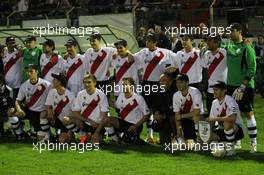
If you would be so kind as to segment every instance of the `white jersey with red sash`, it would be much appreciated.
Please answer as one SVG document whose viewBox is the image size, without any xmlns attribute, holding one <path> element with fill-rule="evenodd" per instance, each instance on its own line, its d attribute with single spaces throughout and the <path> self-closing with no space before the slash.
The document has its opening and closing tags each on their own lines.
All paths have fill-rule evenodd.
<svg viewBox="0 0 264 175">
<path fill-rule="evenodd" d="M 72 104 L 73 102 L 75 97 L 74 94 L 67 89 L 63 95 L 58 94 L 57 90 L 55 89 L 51 89 L 48 94 L 45 104 L 47 106 L 51 106 L 54 114 L 57 117 L 62 121 L 64 116 L 72 116 L 72 112 L 71 110 Z"/>
<path fill-rule="evenodd" d="M 126 57 L 122 58 L 119 56 L 112 61 L 112 66 L 115 70 L 115 81 L 116 89 L 121 89 L 122 81 L 123 78 L 131 77 L 134 80 L 136 85 L 139 84 L 138 70 L 139 66 L 139 62 L 136 58 L 133 62 L 128 62 L 128 58 Z M 118 95 L 121 93 L 115 93 Z M 120 86 L 120 88 L 119 88 L 116 86 Z"/>
<path fill-rule="evenodd" d="M 121 93 L 118 97 L 116 102 L 115 104 L 116 108 L 120 110 L 120 116 L 119 116 L 121 119 L 133 124 L 135 124 L 143 118 L 143 116 L 148 115 L 149 115 L 149 110 L 147 105 L 143 97 L 135 93 L 129 98 L 126 98 L 124 93 Z"/>
<path fill-rule="evenodd" d="M 140 64 L 140 68 L 143 68 L 143 80 L 145 81 L 158 82 L 160 78 L 160 75 L 165 72 L 165 70 L 166 66 L 170 66 L 172 63 L 173 58 L 174 60 L 175 55 L 176 54 L 171 51 L 166 49 L 158 48 L 154 51 L 151 51 L 147 48 L 145 48 L 143 49 L 134 55 L 135 59 L 139 60 Z"/>
<path fill-rule="evenodd" d="M 200 52 L 200 51 L 193 48 L 192 51 L 188 52 L 186 52 L 183 50 L 177 52 L 176 57 L 173 61 L 173 65 L 172 66 L 176 68 L 179 68 L 180 73 L 187 74 L 189 78 L 189 84 L 198 83 L 202 81 L 202 71 L 203 63 L 199 56 Z"/>
<path fill-rule="evenodd" d="M 88 65 L 87 72 L 88 72 L 94 75 L 97 79 L 97 81 L 104 81 L 108 80 L 110 75 L 109 71 L 109 67 L 110 67 L 113 54 L 117 51 L 116 50 L 115 48 L 107 47 L 103 47 L 97 52 L 96 52 L 91 48 L 90 48 L 86 51 L 84 55 L 85 57 L 85 61 L 87 61 L 89 66 Z"/>
<path fill-rule="evenodd" d="M 101 112 L 108 112 L 108 103 L 106 95 L 100 90 L 98 89 L 96 89 L 94 93 L 90 95 L 91 94 L 88 94 L 86 90 L 83 90 L 79 92 L 73 104 L 72 109 L 74 111 L 80 111 L 82 115 L 84 118 L 88 118 L 97 123 L 100 123 L 102 119 Z M 89 124 L 88 121 L 87 124 Z"/>
<path fill-rule="evenodd" d="M 79 54 L 77 54 L 75 58 L 72 58 L 68 57 L 64 64 L 64 70 L 66 73 L 68 81 L 67 86 L 67 87 L 70 91 L 74 93 L 75 96 L 77 96 L 78 92 L 83 89 L 83 78 L 85 74 L 85 69 L 86 65 L 84 61 L 84 57 Z"/>
<path fill-rule="evenodd" d="M 227 60 L 226 51 L 226 50 L 222 48 L 221 47 L 217 53 L 213 55 L 211 51 L 207 51 L 205 54 L 203 59 L 204 63 L 204 67 L 207 68 L 208 76 L 208 83 L 209 87 L 207 91 L 210 93 L 213 93 L 213 88 L 210 88 L 210 86 L 215 84 L 217 80 L 218 81 L 221 81 L 226 82 L 227 80 L 227 63 L 226 58 Z"/>
<path fill-rule="evenodd" d="M 222 117 L 229 116 L 233 114 L 236 114 L 236 124 L 243 128 L 243 123 L 241 118 L 241 114 L 238 105 L 234 99 L 234 98 L 228 95 L 225 95 L 224 100 L 220 102 L 218 99 L 215 99 L 212 104 L 212 107 L 210 112 L 210 116 L 208 117 Z"/>
<path fill-rule="evenodd" d="M 200 109 L 200 113 L 202 113 L 204 112 L 203 107 L 202 95 L 198 89 L 193 87 L 189 87 L 188 90 L 188 94 L 185 96 L 183 96 L 181 91 L 177 91 L 173 96 L 173 111 L 175 112 L 179 112 L 182 114 L 190 113 L 191 112 L 195 109 Z"/>
<path fill-rule="evenodd" d="M 22 59 L 23 59 L 21 54 L 19 54 L 17 49 L 14 49 L 14 52 L 10 53 L 6 53 L 3 58 L 4 70 L 5 81 L 8 86 L 12 88 L 18 88 L 21 86 L 22 66 Z"/>
<path fill-rule="evenodd" d="M 18 101 L 23 101 L 25 98 L 25 103 L 27 108 L 32 111 L 39 112 L 44 111 L 45 109 L 45 103 L 48 93 L 51 88 L 51 83 L 43 79 L 39 78 L 38 77 L 38 82 L 35 84 L 34 85 L 30 83 L 30 80 L 28 80 L 21 85 L 17 98 Z"/>
<path fill-rule="evenodd" d="M 52 82 L 53 78 L 51 75 L 52 73 L 57 74 L 61 73 L 63 70 L 63 66 L 64 62 L 63 58 L 59 55 L 58 54 L 54 54 L 48 57 L 47 56 L 45 53 L 43 53 L 40 58 L 41 73 L 43 78 L 44 79 L 50 82 Z"/>
</svg>

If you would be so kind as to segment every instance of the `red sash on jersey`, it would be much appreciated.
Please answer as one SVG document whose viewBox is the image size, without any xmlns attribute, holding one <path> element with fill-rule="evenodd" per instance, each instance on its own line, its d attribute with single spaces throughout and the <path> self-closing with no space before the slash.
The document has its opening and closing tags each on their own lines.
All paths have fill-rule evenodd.
<svg viewBox="0 0 264 175">
<path fill-rule="evenodd" d="M 59 116 L 63 109 L 69 102 L 70 101 L 68 97 L 69 96 L 65 96 L 65 99 L 61 99 L 60 102 L 59 102 L 54 110 L 54 112 L 55 116 Z"/>
<path fill-rule="evenodd" d="M 220 52 L 219 51 L 220 57 L 219 58 L 215 58 L 213 62 L 211 63 L 208 69 L 208 78 L 209 80 L 211 76 L 214 71 L 219 64 L 224 58 L 224 55 Z"/>
<path fill-rule="evenodd" d="M 182 68 L 181 71 L 182 74 L 187 74 L 187 73 L 193 65 L 197 59 L 198 57 L 197 53 L 195 51 L 194 53 L 194 57 L 189 57 L 188 59 Z"/>
<path fill-rule="evenodd" d="M 68 81 L 73 74 L 79 67 L 80 66 L 82 65 L 82 62 L 80 58 L 79 58 L 77 63 L 73 63 L 69 69 L 67 73 L 67 77 Z"/>
<path fill-rule="evenodd" d="M 131 62 L 127 62 L 127 60 L 120 68 L 116 74 L 116 83 L 117 85 L 122 77 L 131 66 L 134 62 L 135 61 Z"/>
<path fill-rule="evenodd" d="M 28 108 L 32 107 L 38 100 L 44 92 L 46 89 L 46 88 L 43 84 L 39 84 L 36 90 L 32 96 L 30 100 L 26 105 Z"/>
<path fill-rule="evenodd" d="M 21 54 L 17 53 L 15 56 L 15 58 L 12 57 L 5 65 L 4 68 L 4 75 L 8 74 L 7 73 L 14 64 L 21 58 Z"/>
<path fill-rule="evenodd" d="M 159 51 L 160 55 L 161 56 L 157 56 L 157 55 L 153 57 L 153 58 L 149 63 L 146 68 L 143 78 L 143 80 L 147 81 L 150 75 L 154 69 L 158 64 L 164 56 L 163 52 Z"/>
<path fill-rule="evenodd" d="M 86 119 L 90 117 L 90 115 L 97 106 L 100 100 L 100 96 L 98 94 L 97 96 L 97 100 L 93 99 L 92 101 L 86 108 L 83 112 L 82 114 L 85 119 L 86 117 Z"/>
<path fill-rule="evenodd" d="M 223 108 L 220 114 L 220 117 L 225 117 L 226 115 L 227 106 L 226 103 L 225 103 Z"/>
<path fill-rule="evenodd" d="M 192 98 L 190 94 L 188 94 L 188 95 L 190 99 L 188 101 L 187 98 L 183 106 L 183 107 L 180 112 L 182 114 L 186 114 L 190 112 L 191 112 L 191 110 L 193 103 Z"/>
<path fill-rule="evenodd" d="M 104 50 L 101 50 L 102 54 L 102 56 L 98 55 L 94 61 L 94 62 L 91 67 L 90 73 L 93 74 L 95 74 L 96 71 L 100 65 L 103 61 L 107 54 Z"/>
<path fill-rule="evenodd" d="M 51 59 L 44 67 L 42 73 L 43 77 L 47 76 L 46 75 L 50 70 L 52 68 L 58 63 L 58 60 L 59 58 L 57 54 L 53 54 L 55 55 L 52 55 Z"/>
<path fill-rule="evenodd" d="M 127 104 L 125 108 L 120 112 L 120 118 L 124 120 L 130 112 L 138 106 L 138 104 L 135 98 L 133 101 L 133 102 L 132 106 L 131 104 Z"/>
</svg>

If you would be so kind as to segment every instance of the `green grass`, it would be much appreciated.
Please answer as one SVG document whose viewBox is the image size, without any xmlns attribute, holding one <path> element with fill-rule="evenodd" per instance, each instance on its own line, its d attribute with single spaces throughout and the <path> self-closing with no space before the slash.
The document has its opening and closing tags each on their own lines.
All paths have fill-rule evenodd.
<svg viewBox="0 0 264 175">
<path fill-rule="evenodd" d="M 264 166 L 264 99 L 255 98 L 255 115 L 257 119 L 258 129 L 258 153 L 254 154 L 249 153 L 249 144 L 248 134 L 242 141 L 242 148 L 235 157 L 215 158 L 207 152 L 177 152 L 173 154 L 166 152 L 159 145 L 144 145 L 140 146 L 132 145 L 120 145 L 108 144 L 102 145 L 98 151 L 87 151 L 83 153 L 78 153 L 78 151 L 44 151 L 40 153 L 34 150 L 31 142 L 27 141 L 24 143 L 18 143 L 12 138 L 0 140 L 0 175 L 13 174 L 82 174 L 133 174 L 178 174 L 187 175 L 191 174 L 204 175 L 210 174 L 217 175 L 221 175 L 225 174 L 230 175 L 263 175 Z"/>
</svg>

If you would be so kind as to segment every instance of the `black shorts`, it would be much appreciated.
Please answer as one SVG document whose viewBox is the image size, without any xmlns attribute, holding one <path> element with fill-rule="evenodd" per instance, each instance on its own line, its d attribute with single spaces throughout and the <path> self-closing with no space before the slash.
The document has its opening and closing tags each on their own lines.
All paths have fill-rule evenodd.
<svg viewBox="0 0 264 175">
<path fill-rule="evenodd" d="M 28 119 L 33 126 L 35 131 L 38 132 L 38 131 L 42 131 L 40 123 L 40 116 L 41 112 L 32 111 L 27 108 L 23 108 L 23 109 L 26 114 L 25 118 L 22 119 Z"/>
<path fill-rule="evenodd" d="M 252 88 L 246 87 L 242 100 L 238 101 L 237 102 L 239 106 L 240 111 L 243 112 L 249 112 L 253 111 L 254 101 L 254 89 Z M 227 94 L 231 96 L 232 96 L 233 92 L 239 87 L 237 86 L 232 86 L 228 85 L 227 88 Z"/>
<path fill-rule="evenodd" d="M 144 99 L 146 102 L 146 103 L 151 111 L 153 110 L 153 104 L 156 102 L 153 100 L 157 99 L 157 94 L 159 93 L 155 92 L 154 92 L 151 90 L 153 86 L 155 86 L 159 87 L 159 82 L 153 82 L 147 81 L 143 81 L 142 84 L 142 88 L 143 90 L 142 95 Z"/>
<path fill-rule="evenodd" d="M 55 123 L 54 124 L 50 124 L 51 126 L 57 129 L 61 129 L 62 132 L 68 132 L 68 130 L 62 122 L 61 120 L 60 120 L 56 117 Z"/>
<path fill-rule="evenodd" d="M 96 130 L 96 128 L 94 128 L 90 125 L 89 125 L 85 122 L 83 122 L 83 131 L 88 132 L 86 133 L 94 134 Z M 101 135 L 104 135 L 105 131 L 104 127 L 100 132 Z"/>
<path fill-rule="evenodd" d="M 115 131 L 122 133 L 123 132 L 128 132 L 126 131 L 130 128 L 128 127 L 135 125 L 133 124 L 128 122 L 122 119 L 118 118 L 119 124 L 119 128 L 115 128 Z M 140 134 L 142 132 L 143 126 L 141 126 L 143 125 L 139 126 L 137 133 Z"/>
<path fill-rule="evenodd" d="M 197 137 L 195 131 L 195 126 L 193 120 L 184 118 L 185 119 L 181 119 L 181 124 L 185 140 L 186 139 L 192 139 L 196 140 Z"/>
<path fill-rule="evenodd" d="M 210 116 L 210 111 L 211 109 L 212 103 L 214 100 L 215 99 L 213 93 L 211 93 L 207 92 L 206 97 L 206 105 L 208 113 Z"/>
<path fill-rule="evenodd" d="M 220 141 L 228 141 L 226 138 L 226 136 L 224 132 L 224 129 L 218 129 L 213 131 L 220 139 Z M 241 140 L 244 136 L 243 129 L 238 125 L 237 124 L 238 129 L 236 133 L 235 132 L 235 137 L 234 141 Z"/>
</svg>

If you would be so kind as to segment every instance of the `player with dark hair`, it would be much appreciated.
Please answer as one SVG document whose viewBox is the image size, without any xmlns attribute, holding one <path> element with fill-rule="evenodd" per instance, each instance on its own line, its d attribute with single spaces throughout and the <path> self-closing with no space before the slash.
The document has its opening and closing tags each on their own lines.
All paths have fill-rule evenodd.
<svg viewBox="0 0 264 175">
<path fill-rule="evenodd" d="M 242 33 L 242 28 L 241 24 L 237 23 L 233 23 L 230 27 L 231 27 L 231 42 L 227 44 L 226 48 L 227 52 L 227 66 L 228 70 L 227 77 L 227 94 L 233 96 L 237 102 L 239 106 L 240 111 L 246 115 L 247 119 L 247 125 L 251 148 L 250 152 L 253 153 L 257 151 L 257 131 L 256 122 L 253 109 L 254 94 L 254 90 L 255 84 L 254 79 L 256 72 L 256 55 L 253 46 L 244 39 Z"/>
<path fill-rule="evenodd" d="M 203 111 L 203 105 L 202 96 L 199 90 L 196 88 L 189 86 L 189 79 L 187 75 L 185 74 L 179 74 L 176 79 L 176 83 L 178 90 L 173 96 L 173 111 L 175 112 L 176 128 L 177 132 L 176 139 L 180 138 L 184 138 L 186 140 L 196 140 L 198 135 L 198 123 L 200 119 L 200 115 Z"/>
<path fill-rule="evenodd" d="M 62 57 L 55 52 L 55 43 L 53 40 L 49 39 L 47 39 L 47 40 L 42 43 L 41 43 L 43 51 L 43 52 L 40 58 L 41 74 L 42 78 L 50 82 L 52 82 L 53 79 L 52 74 L 58 74 L 62 72 L 63 71 L 64 61 Z"/>
</svg>

